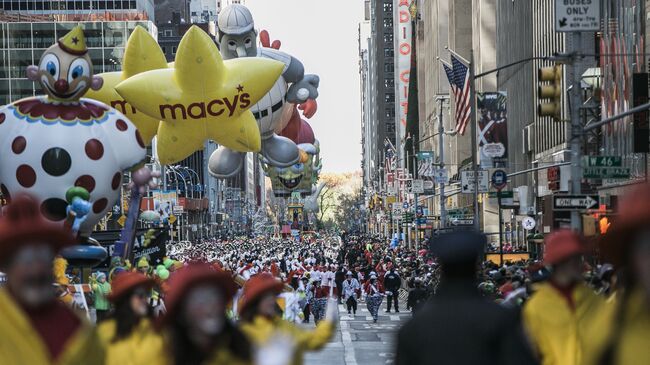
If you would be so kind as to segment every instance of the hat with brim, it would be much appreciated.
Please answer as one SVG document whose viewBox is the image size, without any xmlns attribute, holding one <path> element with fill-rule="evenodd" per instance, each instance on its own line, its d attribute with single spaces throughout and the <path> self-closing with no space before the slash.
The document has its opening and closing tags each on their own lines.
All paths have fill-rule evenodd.
<svg viewBox="0 0 650 365">
<path fill-rule="evenodd" d="M 111 292 L 107 297 L 113 304 L 119 301 L 124 297 L 135 290 L 138 287 L 152 288 L 154 284 L 154 280 L 138 272 L 123 272 L 116 275 L 111 284 Z"/>
<path fill-rule="evenodd" d="M 625 264 L 626 256 L 630 251 L 633 243 L 638 232 L 644 229 L 650 229 L 650 184 L 645 183 L 637 186 L 620 199 L 618 213 L 614 218 L 606 233 L 598 242 L 601 259 L 605 262 L 612 263 L 617 269 Z"/>
<path fill-rule="evenodd" d="M 10 257 L 20 248 L 27 244 L 35 244 L 48 245 L 56 254 L 63 248 L 76 242 L 76 239 L 70 230 L 61 223 L 52 222 L 46 219 L 41 212 L 36 200 L 28 195 L 22 194 L 11 198 L 11 203 L 3 209 L 3 213 L 0 217 L 0 261 L 4 261 Z"/>
<path fill-rule="evenodd" d="M 202 284 L 210 284 L 220 289 L 227 303 L 231 301 L 237 290 L 237 286 L 231 275 L 226 272 L 211 265 L 203 263 L 192 263 L 174 272 L 170 278 L 169 289 L 165 294 L 165 305 L 167 312 L 160 319 L 159 324 L 163 325 L 169 322 L 177 313 L 186 294 L 193 288 Z"/>
<path fill-rule="evenodd" d="M 443 234 L 436 236 L 432 236 L 429 243 L 431 253 L 436 257 L 441 264 L 445 265 L 449 265 L 465 263 L 471 263 L 475 262 L 483 251 L 488 239 L 483 233 L 474 231 L 458 231 Z"/>
<path fill-rule="evenodd" d="M 555 265 L 568 260 L 574 257 L 583 255 L 589 252 L 587 241 L 582 236 L 575 232 L 565 229 L 561 229 L 547 236 L 545 240 L 544 253 L 544 265 Z"/>
<path fill-rule="evenodd" d="M 283 283 L 274 278 L 273 276 L 267 273 L 262 273 L 251 278 L 245 285 L 243 289 L 243 293 L 238 307 L 240 314 L 246 311 L 250 305 L 262 297 L 267 294 L 279 294 L 283 291 L 284 287 Z"/>
</svg>

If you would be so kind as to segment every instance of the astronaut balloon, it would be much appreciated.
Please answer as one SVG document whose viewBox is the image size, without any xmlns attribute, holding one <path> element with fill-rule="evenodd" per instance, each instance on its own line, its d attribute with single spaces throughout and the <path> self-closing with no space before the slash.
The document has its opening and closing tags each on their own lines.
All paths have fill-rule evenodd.
<svg viewBox="0 0 650 365">
<path fill-rule="evenodd" d="M 278 50 L 279 45 L 270 48 L 268 42 L 262 42 L 261 48 L 257 45 L 258 35 L 255 29 L 252 15 L 248 8 L 239 4 L 233 4 L 224 8 L 218 17 L 218 34 L 217 39 L 222 57 L 226 60 L 247 57 L 259 57 L 271 59 L 284 63 L 284 70 L 273 87 L 251 110 L 258 124 L 261 138 L 261 151 L 262 159 L 272 166 L 286 168 L 298 163 L 300 159 L 300 153 L 295 143 L 287 138 L 279 136 L 275 133 L 281 130 L 291 117 L 296 105 L 312 116 L 316 109 L 315 100 L 318 96 L 319 76 L 305 74 L 303 64 L 292 56 Z M 237 174 L 241 169 L 244 159 L 244 154 L 221 146 L 210 158 L 208 167 L 211 174 L 218 178 L 228 178 Z"/>
</svg>

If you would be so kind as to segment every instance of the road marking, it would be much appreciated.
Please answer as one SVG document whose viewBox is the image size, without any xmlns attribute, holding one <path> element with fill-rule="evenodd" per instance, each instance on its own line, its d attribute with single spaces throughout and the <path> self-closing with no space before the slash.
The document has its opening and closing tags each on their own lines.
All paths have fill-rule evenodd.
<svg viewBox="0 0 650 365">
<path fill-rule="evenodd" d="M 357 365 L 355 350 L 352 341 L 351 335 L 349 331 L 349 322 L 340 322 L 340 326 L 341 334 L 344 350 L 344 358 L 346 365 Z"/>
<path fill-rule="evenodd" d="M 395 321 L 400 321 L 400 316 L 398 315 L 390 315 L 389 318 L 390 316 L 390 320 Z"/>
<path fill-rule="evenodd" d="M 372 321 L 373 319 L 373 317 L 371 316 L 367 316 L 365 317 L 367 321 Z"/>
</svg>

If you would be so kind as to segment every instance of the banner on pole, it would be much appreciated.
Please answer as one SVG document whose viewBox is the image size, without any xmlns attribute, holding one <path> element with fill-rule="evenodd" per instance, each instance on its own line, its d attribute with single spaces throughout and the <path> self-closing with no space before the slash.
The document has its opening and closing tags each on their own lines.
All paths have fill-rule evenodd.
<svg viewBox="0 0 650 365">
<path fill-rule="evenodd" d="M 508 150 L 507 103 L 507 96 L 506 92 L 487 92 L 485 93 L 477 93 L 478 140 L 480 153 L 480 163 L 483 168 L 499 167 L 503 167 L 507 166 Z"/>
</svg>

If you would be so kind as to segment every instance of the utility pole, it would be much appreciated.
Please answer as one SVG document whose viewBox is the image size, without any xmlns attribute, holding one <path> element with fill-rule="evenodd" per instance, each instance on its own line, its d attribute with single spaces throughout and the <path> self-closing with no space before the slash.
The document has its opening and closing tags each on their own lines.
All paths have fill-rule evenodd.
<svg viewBox="0 0 650 365">
<path fill-rule="evenodd" d="M 573 64 L 572 81 L 572 85 L 570 91 L 570 114 L 571 122 L 570 126 L 571 174 L 570 192 L 573 196 L 581 194 L 582 167 L 581 168 L 583 127 L 580 119 L 582 102 L 581 88 L 582 60 L 580 54 L 582 43 L 582 32 L 573 32 L 570 36 L 572 36 L 571 48 L 568 52 L 573 54 L 572 60 Z M 582 225 L 580 212 L 574 209 L 571 213 L 571 229 L 577 231 L 581 231 Z"/>
<path fill-rule="evenodd" d="M 444 159 L 444 136 L 445 132 L 443 120 L 443 105 L 445 100 L 448 100 L 448 97 L 438 97 L 439 104 L 438 125 L 438 142 L 439 156 L 440 160 L 439 167 L 441 170 L 445 168 Z M 440 183 L 439 201 L 440 201 L 440 228 L 446 228 L 447 216 L 446 208 L 445 185 L 444 183 Z"/>
<path fill-rule="evenodd" d="M 474 200 L 473 204 L 474 208 L 474 215 L 473 226 L 476 231 L 480 231 L 480 225 L 479 218 L 480 216 L 478 200 L 479 191 L 478 190 L 479 184 L 477 146 L 477 132 L 476 109 L 476 88 L 474 64 L 474 54 L 473 49 L 470 52 L 469 72 L 470 92 L 470 112 L 471 134 L 471 141 L 472 161 L 474 177 Z"/>
</svg>

